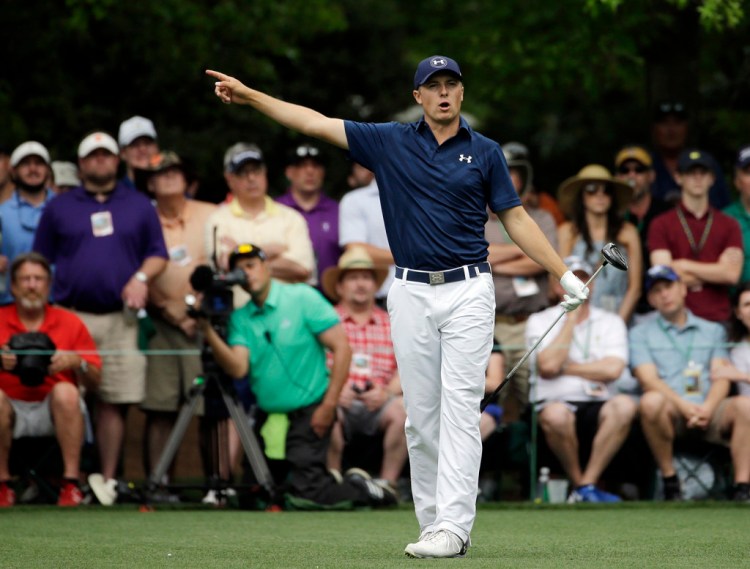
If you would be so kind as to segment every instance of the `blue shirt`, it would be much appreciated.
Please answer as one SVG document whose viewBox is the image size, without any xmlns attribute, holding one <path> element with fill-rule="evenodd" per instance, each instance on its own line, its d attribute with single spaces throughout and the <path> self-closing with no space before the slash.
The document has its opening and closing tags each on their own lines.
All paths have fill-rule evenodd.
<svg viewBox="0 0 750 569">
<path fill-rule="evenodd" d="M 725 330 L 722 325 L 696 316 L 689 311 L 687 321 L 681 329 L 660 316 L 632 328 L 629 333 L 630 355 L 630 362 L 633 369 L 643 364 L 651 363 L 655 365 L 661 379 L 667 383 L 670 388 L 686 400 L 699 404 L 705 400 L 711 385 L 710 372 L 711 361 L 716 358 L 728 358 Z M 690 368 L 700 370 L 697 380 L 691 373 Z"/>
<path fill-rule="evenodd" d="M 93 195 L 80 186 L 58 196 L 49 203 L 42 215 L 35 236 L 33 248 L 47 257 L 56 266 L 52 293 L 56 302 L 66 307 L 93 313 L 108 313 L 122 309 L 121 291 L 147 257 L 168 258 L 160 222 L 154 207 L 145 195 L 119 183 L 104 202 L 97 201 Z"/>
<path fill-rule="evenodd" d="M 45 200 L 39 205 L 33 205 L 21 197 L 16 189 L 10 199 L 0 204 L 0 255 L 7 256 L 9 265 L 18 255 L 32 251 L 34 236 L 42 213 L 46 205 L 55 195 L 51 190 L 45 189 Z M 4 274 L 0 273 L 0 305 L 12 303 L 13 299 L 10 290 L 10 270 L 8 269 Z"/>
<path fill-rule="evenodd" d="M 385 123 L 379 124 L 344 121 L 351 158 L 374 172 L 378 183 L 388 239 L 396 265 L 413 269 L 431 271 L 448 269 L 486 260 L 488 244 L 484 236 L 488 205 L 495 212 L 522 205 L 512 184 L 500 145 L 476 132 L 461 117 L 459 132 L 440 146 L 424 119 L 413 123 Z"/>
</svg>

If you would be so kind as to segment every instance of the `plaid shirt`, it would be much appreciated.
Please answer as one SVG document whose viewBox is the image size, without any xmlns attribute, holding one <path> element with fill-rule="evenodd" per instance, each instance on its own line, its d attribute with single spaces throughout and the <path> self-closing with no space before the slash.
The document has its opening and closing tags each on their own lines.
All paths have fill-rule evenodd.
<svg viewBox="0 0 750 569">
<path fill-rule="evenodd" d="M 390 332 L 390 321 L 387 313 L 378 307 L 374 307 L 370 321 L 363 325 L 359 324 L 354 321 L 345 307 L 340 304 L 335 306 L 335 310 L 339 315 L 352 350 L 352 358 L 348 382 L 353 382 L 363 389 L 369 380 L 373 385 L 388 385 L 397 368 Z M 329 352 L 329 368 L 332 362 L 332 357 Z"/>
</svg>

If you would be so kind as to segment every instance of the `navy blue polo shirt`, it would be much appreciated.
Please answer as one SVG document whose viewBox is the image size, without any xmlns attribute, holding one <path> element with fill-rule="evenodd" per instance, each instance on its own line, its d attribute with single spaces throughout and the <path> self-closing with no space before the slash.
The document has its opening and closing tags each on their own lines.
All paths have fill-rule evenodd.
<svg viewBox="0 0 750 569">
<path fill-rule="evenodd" d="M 500 145 L 476 132 L 461 117 L 459 132 L 440 146 L 424 119 L 414 123 L 365 123 L 345 121 L 345 129 L 351 158 L 375 173 L 379 189 L 388 240 L 396 265 L 419 270 L 443 270 L 486 260 L 488 244 L 484 236 L 488 205 L 495 212 L 522 205 L 512 184 Z"/>
</svg>

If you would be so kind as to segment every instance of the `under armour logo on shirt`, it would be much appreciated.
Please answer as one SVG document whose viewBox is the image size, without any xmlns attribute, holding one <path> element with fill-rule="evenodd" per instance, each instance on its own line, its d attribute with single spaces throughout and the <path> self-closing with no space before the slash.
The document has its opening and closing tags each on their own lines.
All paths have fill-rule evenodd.
<svg viewBox="0 0 750 569">
<path fill-rule="evenodd" d="M 465 156 L 464 154 L 460 154 L 459 161 L 463 162 L 464 161 L 465 161 L 470 164 L 472 161 L 472 156 Z"/>
</svg>

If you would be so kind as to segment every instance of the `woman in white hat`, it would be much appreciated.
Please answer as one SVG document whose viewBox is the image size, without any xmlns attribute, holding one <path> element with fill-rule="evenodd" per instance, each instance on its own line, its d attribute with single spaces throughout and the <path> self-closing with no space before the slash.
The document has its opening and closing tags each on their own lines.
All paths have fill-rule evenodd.
<svg viewBox="0 0 750 569">
<path fill-rule="evenodd" d="M 626 211 L 632 198 L 633 190 L 631 186 L 616 179 L 603 165 L 591 164 L 581 169 L 577 175 L 564 181 L 558 189 L 558 198 L 561 209 L 568 219 L 558 229 L 560 256 L 578 255 L 595 267 L 601 262 L 601 249 L 607 242 L 615 242 L 621 249 L 629 261 L 629 271 L 603 270 L 597 278 L 597 285 L 593 290 L 590 301 L 593 305 L 619 314 L 626 323 L 630 320 L 635 306 L 641 294 L 643 265 L 640 239 L 636 227 L 631 223 L 623 220 L 622 213 Z"/>
</svg>

